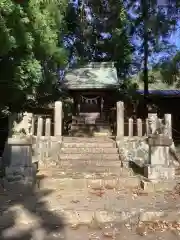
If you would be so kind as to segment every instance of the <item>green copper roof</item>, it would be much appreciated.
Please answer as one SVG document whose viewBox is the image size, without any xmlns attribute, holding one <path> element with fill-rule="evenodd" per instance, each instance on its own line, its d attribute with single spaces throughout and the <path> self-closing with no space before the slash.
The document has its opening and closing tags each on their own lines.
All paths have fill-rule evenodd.
<svg viewBox="0 0 180 240">
<path fill-rule="evenodd" d="M 66 73 L 65 78 L 62 84 L 65 88 L 70 89 L 94 89 L 111 88 L 117 86 L 118 82 L 117 73 L 113 63 L 107 63 L 103 62 L 105 63 L 91 63 L 82 67 L 70 70 Z"/>
</svg>

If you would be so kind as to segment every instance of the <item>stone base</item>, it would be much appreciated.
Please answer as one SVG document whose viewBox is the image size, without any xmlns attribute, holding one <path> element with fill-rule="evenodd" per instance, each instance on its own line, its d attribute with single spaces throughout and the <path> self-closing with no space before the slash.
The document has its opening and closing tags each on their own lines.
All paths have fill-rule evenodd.
<svg viewBox="0 0 180 240">
<path fill-rule="evenodd" d="M 122 167 L 125 168 L 129 168 L 130 164 L 129 161 L 122 161 Z"/>
<path fill-rule="evenodd" d="M 177 183 L 174 179 L 174 181 L 161 181 L 153 180 L 149 181 L 148 179 L 145 179 L 141 180 L 141 186 L 144 191 L 151 192 L 157 192 L 155 191 L 161 192 L 173 190 Z"/>
<path fill-rule="evenodd" d="M 144 176 L 150 180 L 171 180 L 175 179 L 175 167 L 171 166 L 157 165 L 145 165 L 144 168 Z"/>
<path fill-rule="evenodd" d="M 18 182 L 19 184 L 24 186 L 31 185 L 34 183 L 36 176 L 36 170 L 35 166 L 12 166 L 10 167 L 6 167 L 5 172 L 5 179 L 7 184 L 6 185 L 10 184 L 11 186 L 14 183 Z"/>
</svg>

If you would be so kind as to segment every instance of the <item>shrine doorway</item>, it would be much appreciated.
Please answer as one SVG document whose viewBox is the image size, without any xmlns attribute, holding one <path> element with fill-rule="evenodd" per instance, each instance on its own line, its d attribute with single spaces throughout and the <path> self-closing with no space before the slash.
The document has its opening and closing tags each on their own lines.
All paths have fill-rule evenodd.
<svg viewBox="0 0 180 240">
<path fill-rule="evenodd" d="M 94 95 L 81 95 L 80 98 L 79 109 L 79 113 L 91 113 L 95 112 L 100 113 L 101 111 L 101 100 L 100 96 Z"/>
</svg>

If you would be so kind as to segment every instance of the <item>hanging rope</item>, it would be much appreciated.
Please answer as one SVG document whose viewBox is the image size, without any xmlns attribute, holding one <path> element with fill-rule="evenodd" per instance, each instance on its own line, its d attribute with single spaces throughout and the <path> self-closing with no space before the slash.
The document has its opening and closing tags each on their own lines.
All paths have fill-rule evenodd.
<svg viewBox="0 0 180 240">
<path fill-rule="evenodd" d="M 98 98 L 101 98 L 98 96 L 94 98 L 88 98 L 81 95 L 81 99 L 83 103 L 93 104 L 97 104 L 98 102 Z"/>
</svg>

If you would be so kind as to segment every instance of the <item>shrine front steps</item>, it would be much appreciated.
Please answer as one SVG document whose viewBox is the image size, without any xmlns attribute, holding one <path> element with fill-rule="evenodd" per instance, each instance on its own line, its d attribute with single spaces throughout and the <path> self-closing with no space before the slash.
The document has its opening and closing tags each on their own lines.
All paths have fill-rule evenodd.
<svg viewBox="0 0 180 240">
<path fill-rule="evenodd" d="M 85 148 L 83 147 L 90 148 L 116 148 L 116 143 L 114 142 L 99 142 L 93 141 L 95 142 L 88 141 L 90 142 L 83 141 L 85 142 L 78 142 L 76 139 L 75 141 L 69 142 L 62 142 L 61 147 L 64 148 Z"/>
<path fill-rule="evenodd" d="M 91 136 L 95 137 L 102 136 L 111 136 L 112 134 L 112 132 L 109 124 L 101 124 L 97 123 L 99 124 L 72 124 L 70 132 L 71 136 L 81 136 L 86 137 Z"/>
<path fill-rule="evenodd" d="M 118 154 L 118 149 L 115 147 L 91 147 L 91 148 L 86 146 L 86 145 L 83 147 L 70 147 L 72 148 L 68 147 L 61 147 L 61 154 L 69 154 L 67 153 L 74 154 Z"/>
<path fill-rule="evenodd" d="M 37 176 L 37 184 L 40 189 L 49 189 L 59 191 L 65 190 L 67 192 L 72 192 L 72 194 L 76 194 L 77 191 L 86 191 L 89 189 L 95 190 L 108 189 L 112 189 L 116 190 L 128 187 L 133 188 L 140 187 L 140 178 L 137 176 L 135 176 L 130 172 L 128 170 L 120 169 L 118 173 L 114 173 L 96 172 L 92 173 L 85 170 L 84 172 L 77 172 L 71 171 L 71 169 L 67 170 L 63 169 L 55 170 L 49 169 L 49 171 L 46 169 L 40 169 L 40 170 Z"/>
<path fill-rule="evenodd" d="M 71 137 L 63 138 L 62 144 L 58 154 L 58 161 L 60 162 L 66 160 L 73 160 L 78 161 L 85 160 L 94 162 L 97 161 L 119 161 L 120 166 L 121 166 L 121 162 L 119 158 L 118 147 L 117 149 L 116 143 L 115 141 L 109 138 L 102 137 L 85 138 Z"/>
<path fill-rule="evenodd" d="M 63 137 L 63 141 L 62 144 L 67 143 L 104 143 L 102 144 L 107 143 L 111 143 L 115 144 L 115 140 L 114 142 L 113 138 L 105 137 L 88 137 L 84 138 L 80 137 L 73 137 L 69 136 L 67 137 Z"/>
</svg>

